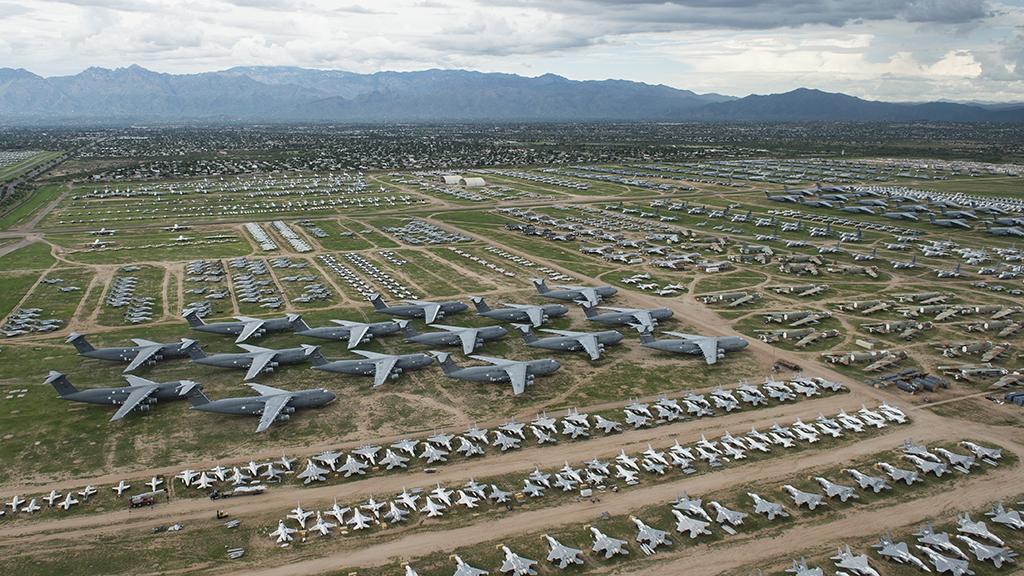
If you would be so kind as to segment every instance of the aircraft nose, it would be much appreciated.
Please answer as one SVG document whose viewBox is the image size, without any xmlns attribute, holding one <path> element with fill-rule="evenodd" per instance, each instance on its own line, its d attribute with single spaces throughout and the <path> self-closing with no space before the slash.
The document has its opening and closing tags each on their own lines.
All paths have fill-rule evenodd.
<svg viewBox="0 0 1024 576">
<path fill-rule="evenodd" d="M 740 339 L 739 342 L 739 348 L 742 349 L 748 347 L 749 343 L 746 339 Z"/>
</svg>

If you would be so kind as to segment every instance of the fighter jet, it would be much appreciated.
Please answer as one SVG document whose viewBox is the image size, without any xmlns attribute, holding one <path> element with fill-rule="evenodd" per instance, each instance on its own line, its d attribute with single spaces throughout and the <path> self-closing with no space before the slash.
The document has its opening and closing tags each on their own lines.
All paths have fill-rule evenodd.
<svg viewBox="0 0 1024 576">
<path fill-rule="evenodd" d="M 910 564 L 925 572 L 932 572 L 919 558 L 912 555 L 909 551 L 908 545 L 904 542 L 893 542 L 891 535 L 887 535 L 880 538 L 879 543 L 871 546 L 878 551 L 879 555 L 901 564 Z"/>
<path fill-rule="evenodd" d="M 88 343 L 84 335 L 74 332 L 67 337 L 66 342 L 72 343 L 80 355 L 85 357 L 118 362 L 127 362 L 128 366 L 122 372 L 129 373 L 144 365 L 153 365 L 162 360 L 169 359 L 185 358 L 189 355 L 182 348 L 186 340 L 170 343 L 160 343 L 142 339 L 131 339 L 136 345 L 131 347 L 122 347 L 96 348 Z"/>
<path fill-rule="evenodd" d="M 967 556 L 955 545 L 950 540 L 948 533 L 944 532 L 935 532 L 931 524 L 926 524 L 914 533 L 919 543 L 929 547 L 933 549 L 952 554 L 963 560 L 967 560 Z"/>
<path fill-rule="evenodd" d="M 405 371 L 421 369 L 431 365 L 434 361 L 432 357 L 426 354 L 418 353 L 398 355 L 381 354 L 367 351 L 353 350 L 352 352 L 364 357 L 360 359 L 336 360 L 327 360 L 318 349 L 310 357 L 313 369 L 353 375 L 374 376 L 373 386 L 377 387 L 383 384 L 389 379 L 396 379 Z"/>
<path fill-rule="evenodd" d="M 870 566 L 867 555 L 854 555 L 847 544 L 845 547 L 839 549 L 837 554 L 831 558 L 837 567 L 851 572 L 860 576 L 879 576 L 878 572 Z"/>
<path fill-rule="evenodd" d="M 495 309 L 490 308 L 481 297 L 474 296 L 469 298 L 474 304 L 479 315 L 503 322 L 518 323 L 528 323 L 536 328 L 541 326 L 546 320 L 563 316 L 568 313 L 567 307 L 561 304 L 534 305 L 522 304 L 502 303 L 504 307 Z"/>
<path fill-rule="evenodd" d="M 274 332 L 293 331 L 293 323 L 302 319 L 299 314 L 289 314 L 282 318 L 266 319 L 253 318 L 244 316 L 236 316 L 234 322 L 221 322 L 207 324 L 198 314 L 195 308 L 190 308 L 181 313 L 192 329 L 198 331 L 216 334 L 229 335 L 237 335 L 235 342 L 240 343 L 245 341 L 251 337 L 260 337 L 268 333 Z"/>
<path fill-rule="evenodd" d="M 864 474 L 853 468 L 844 470 L 859 484 L 860 488 L 865 490 L 870 489 L 875 493 L 879 493 L 883 490 L 891 490 L 891 488 L 882 477 L 873 476 Z"/>
<path fill-rule="evenodd" d="M 974 554 L 976 559 L 980 561 L 991 561 L 997 569 L 1001 568 L 1004 563 L 1013 563 L 1018 554 L 1006 547 L 1000 546 L 993 546 L 982 543 L 966 535 L 960 534 L 955 537 L 964 542 L 970 552 Z"/>
<path fill-rule="evenodd" d="M 795 576 L 824 576 L 824 573 L 820 567 L 809 567 L 805 558 L 801 557 L 799 560 L 793 560 L 791 567 L 785 570 L 786 573 L 792 574 Z"/>
<path fill-rule="evenodd" d="M 240 415 L 260 415 L 260 420 L 256 432 L 263 432 L 276 421 L 287 421 L 297 409 L 318 408 L 326 405 L 335 400 L 336 395 L 325 389 L 314 389 L 298 391 L 287 391 L 255 383 L 246 384 L 261 395 L 257 396 L 229 398 L 212 401 L 200 390 L 193 388 L 188 395 L 193 409 L 209 412 Z"/>
<path fill-rule="evenodd" d="M 432 325 L 437 328 L 441 328 L 441 332 L 418 333 L 412 325 L 406 320 L 397 321 L 403 328 L 406 342 L 422 344 L 430 347 L 447 346 L 461 346 L 463 353 L 469 355 L 486 342 L 502 338 L 507 335 L 507 330 L 500 326 L 487 326 L 478 328 L 472 327 L 462 327 L 437 324 Z"/>
<path fill-rule="evenodd" d="M 532 576 L 538 574 L 534 567 L 538 562 L 518 555 L 513 552 L 507 547 L 502 544 L 501 548 L 504 554 L 504 559 L 499 571 L 511 573 L 514 576 Z"/>
<path fill-rule="evenodd" d="M 581 557 L 581 550 L 562 545 L 558 540 L 546 534 L 542 536 L 548 542 L 549 550 L 547 560 L 557 565 L 560 569 L 564 569 L 571 564 L 583 565 L 584 561 Z"/>
<path fill-rule="evenodd" d="M 1005 543 L 997 536 L 990 531 L 984 521 L 973 521 L 966 512 L 958 516 L 958 525 L 957 530 L 962 533 L 977 536 L 983 538 L 992 542 L 1002 547 Z"/>
<path fill-rule="evenodd" d="M 582 332 L 548 329 L 542 329 L 541 331 L 556 335 L 549 337 L 538 337 L 531 331 L 529 326 L 524 324 L 515 324 L 515 328 L 520 331 L 527 346 L 556 351 L 585 351 L 592 360 L 598 360 L 607 345 L 618 344 L 624 338 L 622 334 L 613 330 L 594 332 Z"/>
<path fill-rule="evenodd" d="M 670 309 L 664 308 L 645 309 L 600 307 L 595 307 L 588 304 L 580 304 L 586 318 L 591 321 L 614 326 L 637 326 L 644 329 L 653 330 L 658 322 L 672 317 L 673 313 Z"/>
<path fill-rule="evenodd" d="M 789 514 L 785 510 L 781 504 L 769 501 L 763 498 L 757 494 L 748 492 L 748 496 L 754 501 L 755 506 L 754 513 L 764 514 L 770 521 L 778 517 L 789 517 Z"/>
<path fill-rule="evenodd" d="M 1019 511 L 1011 509 L 1009 510 L 1005 509 L 1002 503 L 995 504 L 990 512 L 986 513 L 993 521 L 1016 530 L 1024 529 L 1024 520 Z"/>
<path fill-rule="evenodd" d="M 460 556 L 454 554 L 454 558 L 456 562 L 456 569 L 452 576 L 485 576 L 489 573 L 484 570 L 476 568 L 464 562 Z"/>
<path fill-rule="evenodd" d="M 601 532 L 598 528 L 591 526 L 590 530 L 594 538 L 594 542 L 591 550 L 596 553 L 603 554 L 605 559 L 609 559 L 618 554 L 624 555 L 628 555 L 629 551 L 624 547 L 627 545 L 625 541 L 608 536 Z"/>
<path fill-rule="evenodd" d="M 294 348 L 273 349 L 244 344 L 238 344 L 246 351 L 241 353 L 226 353 L 208 354 L 199 347 L 198 343 L 193 341 L 184 348 L 195 363 L 225 368 L 248 370 L 243 380 L 250 380 L 265 372 L 271 372 L 280 365 L 296 364 L 308 361 L 311 355 L 318 351 L 319 347 L 304 344 Z"/>
<path fill-rule="evenodd" d="M 269 534 L 270 537 L 275 539 L 277 544 L 286 544 L 292 541 L 295 538 L 291 535 L 297 531 L 297 530 L 286 526 L 284 521 L 280 521 L 277 529 Z"/>
<path fill-rule="evenodd" d="M 630 520 L 634 523 L 638 531 L 635 540 L 643 546 L 652 552 L 660 545 L 672 546 L 672 541 L 667 538 L 668 532 L 651 527 L 646 524 L 638 518 L 630 515 Z"/>
<path fill-rule="evenodd" d="M 352 349 L 375 338 L 395 333 L 401 329 L 400 325 L 393 321 L 370 323 L 357 322 L 344 320 L 330 320 L 335 325 L 312 328 L 301 318 L 292 323 L 292 328 L 297 335 L 328 340 L 342 340 L 347 341 L 347 348 Z"/>
<path fill-rule="evenodd" d="M 392 305 L 386 304 L 380 295 L 375 293 L 368 297 L 375 309 L 379 313 L 406 318 L 422 318 L 426 324 L 431 324 L 439 318 L 465 311 L 469 308 L 465 303 L 454 301 L 436 302 L 416 300 L 407 300 L 404 304 Z"/>
<path fill-rule="evenodd" d="M 975 573 L 969 569 L 969 561 L 958 558 L 950 558 L 928 547 L 919 545 L 914 546 L 931 561 L 937 573 L 942 574 L 947 572 L 953 576 L 970 576 Z"/>
<path fill-rule="evenodd" d="M 677 520 L 676 530 L 681 534 L 688 534 L 690 539 L 695 539 L 702 535 L 711 535 L 712 533 L 708 528 L 710 522 L 697 519 L 684 514 L 679 510 L 673 509 L 672 513 Z"/>
<path fill-rule="evenodd" d="M 823 502 L 823 497 L 819 494 L 807 492 L 800 490 L 791 485 L 783 485 L 783 488 L 791 497 L 795 505 L 798 507 L 806 505 L 809 510 L 813 510 Z"/>
<path fill-rule="evenodd" d="M 646 347 L 667 352 L 693 355 L 702 354 L 709 365 L 714 364 L 728 352 L 741 350 L 747 347 L 748 343 L 744 338 L 736 336 L 709 336 L 686 334 L 675 332 L 663 332 L 676 338 L 669 339 L 656 339 L 648 330 L 640 333 L 641 344 Z"/>
<path fill-rule="evenodd" d="M 855 488 L 834 483 L 823 477 L 814 477 L 815 481 L 821 486 L 829 498 L 838 498 L 841 502 L 845 503 L 851 498 L 859 498 L 854 489 Z"/>
<path fill-rule="evenodd" d="M 104 405 L 115 405 L 119 406 L 110 421 L 120 420 L 133 411 L 145 412 L 150 410 L 153 404 L 163 401 L 183 399 L 193 390 L 202 390 L 201 384 L 188 380 L 174 381 L 159 383 L 131 375 L 124 376 L 129 385 L 124 387 L 99 388 L 80 390 L 73 386 L 65 375 L 52 370 L 44 382 L 53 386 L 61 399 L 70 401 Z"/>
<path fill-rule="evenodd" d="M 552 359 L 545 359 L 525 361 L 517 361 L 473 355 L 471 358 L 489 363 L 489 366 L 480 366 L 460 367 L 452 361 L 449 354 L 441 352 L 431 352 L 438 360 L 446 376 L 457 379 L 476 382 L 510 382 L 515 395 L 523 394 L 527 385 L 531 385 L 536 376 L 546 376 L 552 374 L 560 368 L 560 363 Z"/>
<path fill-rule="evenodd" d="M 553 289 L 548 288 L 543 278 L 536 278 L 532 280 L 537 290 L 540 295 L 549 298 L 572 302 L 584 302 L 592 306 L 596 306 L 604 298 L 610 297 L 617 293 L 617 289 L 607 285 L 596 287 L 573 286 L 563 285 L 557 286 Z"/>
</svg>

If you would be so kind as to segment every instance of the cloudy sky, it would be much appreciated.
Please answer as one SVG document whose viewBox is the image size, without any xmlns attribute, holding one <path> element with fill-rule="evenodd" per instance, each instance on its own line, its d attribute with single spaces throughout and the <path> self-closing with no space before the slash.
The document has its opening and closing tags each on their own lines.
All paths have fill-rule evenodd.
<svg viewBox="0 0 1024 576">
<path fill-rule="evenodd" d="M 201 72 L 241 65 L 291 65 L 365 72 L 435 68 L 458 68 L 535 75 L 551 72 L 575 79 L 619 78 L 732 95 L 779 92 L 803 86 L 886 100 L 1024 100 L 1024 0 L 373 0 L 0 0 L 0 66 L 21 67 L 45 76 L 76 73 L 89 66 L 117 67 L 137 64 L 160 72 Z"/>
</svg>

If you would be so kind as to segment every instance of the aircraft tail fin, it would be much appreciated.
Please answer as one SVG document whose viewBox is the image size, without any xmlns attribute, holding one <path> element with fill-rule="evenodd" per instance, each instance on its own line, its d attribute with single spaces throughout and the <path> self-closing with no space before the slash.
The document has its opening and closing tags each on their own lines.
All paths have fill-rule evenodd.
<svg viewBox="0 0 1024 576">
<path fill-rule="evenodd" d="M 44 383 L 50 384 L 57 392 L 61 397 L 76 393 L 78 390 L 69 381 L 65 374 L 55 371 L 51 371 L 46 379 Z"/>
<path fill-rule="evenodd" d="M 205 325 L 205 322 L 199 316 L 196 310 L 192 309 L 188 309 L 182 314 L 189 324 L 193 328 Z"/>
<path fill-rule="evenodd" d="M 586 318 L 591 318 L 597 315 L 597 313 L 589 303 L 580 303 L 580 307 L 581 307 L 584 313 Z"/>
<path fill-rule="evenodd" d="M 293 332 L 307 331 L 311 329 L 307 322 L 299 315 L 295 314 L 291 319 L 289 325 Z"/>
<path fill-rule="evenodd" d="M 308 357 L 313 367 L 314 366 L 320 366 L 328 363 L 327 359 L 318 347 L 316 350 L 310 353 Z"/>
<path fill-rule="evenodd" d="M 402 329 L 404 335 L 407 339 L 412 338 L 419 334 L 408 320 L 399 320 L 401 321 L 396 321 Z"/>
<path fill-rule="evenodd" d="M 450 354 L 443 352 L 432 352 L 432 354 L 438 361 L 444 373 L 447 375 L 458 369 L 458 367 L 451 358 Z"/>
<path fill-rule="evenodd" d="M 486 303 L 482 297 L 474 296 L 469 299 L 473 302 L 477 311 L 481 313 L 489 312 L 491 309 Z"/>
<path fill-rule="evenodd" d="M 210 399 L 206 395 L 199 387 L 193 387 L 186 396 L 192 407 L 199 407 L 210 403 Z"/>
<path fill-rule="evenodd" d="M 72 332 L 65 341 L 72 344 L 80 354 L 84 354 L 96 350 L 92 345 L 88 343 L 85 336 L 76 332 Z"/>
<path fill-rule="evenodd" d="M 549 292 L 549 288 L 546 285 L 544 278 L 536 278 L 531 280 L 539 293 L 542 294 Z"/>
<path fill-rule="evenodd" d="M 523 340 L 528 343 L 536 341 L 538 338 L 532 331 L 529 325 L 525 324 L 513 324 L 516 330 L 518 330 L 522 335 Z"/>
<path fill-rule="evenodd" d="M 187 342 L 187 344 L 183 343 L 181 350 L 186 352 L 192 360 L 208 357 L 207 353 L 201 348 L 198 342 L 194 341 Z"/>
<path fill-rule="evenodd" d="M 372 304 L 376 310 L 385 310 L 387 307 L 380 294 L 374 293 L 369 296 L 368 299 Z"/>
</svg>

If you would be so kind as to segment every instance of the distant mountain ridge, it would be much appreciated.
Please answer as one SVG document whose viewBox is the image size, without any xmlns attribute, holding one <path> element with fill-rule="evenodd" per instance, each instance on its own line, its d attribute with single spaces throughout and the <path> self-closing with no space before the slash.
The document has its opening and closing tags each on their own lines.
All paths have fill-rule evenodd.
<svg viewBox="0 0 1024 576">
<path fill-rule="evenodd" d="M 105 123 L 196 121 L 324 122 L 605 121 L 905 121 L 1024 122 L 1024 107 L 975 105 L 944 102 L 917 104 L 879 102 L 803 88 L 782 94 L 737 98 L 623 80 L 578 81 L 551 74 L 535 77 L 456 70 L 362 73 L 289 67 L 238 67 L 220 71 L 194 74 L 160 74 L 135 65 L 116 69 L 92 67 L 74 75 L 45 78 L 22 69 L 0 68 L 0 121 L 31 123 L 70 121 Z"/>
</svg>

